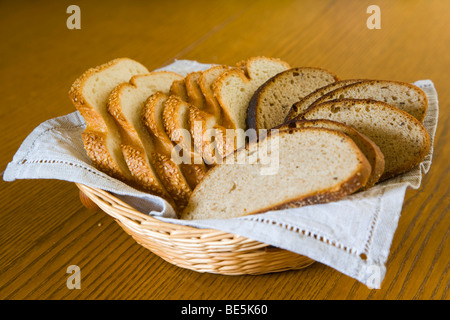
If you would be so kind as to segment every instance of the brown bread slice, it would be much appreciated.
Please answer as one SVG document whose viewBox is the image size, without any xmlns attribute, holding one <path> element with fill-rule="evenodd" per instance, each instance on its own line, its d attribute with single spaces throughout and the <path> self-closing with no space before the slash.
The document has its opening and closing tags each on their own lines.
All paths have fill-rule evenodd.
<svg viewBox="0 0 450 320">
<path fill-rule="evenodd" d="M 280 130 L 289 130 L 293 128 L 306 128 L 310 127 L 323 128 L 340 131 L 350 137 L 364 154 L 368 160 L 371 166 L 371 174 L 366 184 L 362 189 L 368 189 L 377 183 L 384 171 L 384 157 L 379 147 L 371 140 L 366 136 L 349 126 L 342 123 L 330 120 L 320 119 L 318 120 L 293 120 L 277 127 Z"/>
<path fill-rule="evenodd" d="M 340 80 L 317 89 L 299 101 L 293 104 L 286 117 L 284 122 L 291 120 L 295 118 L 302 113 L 313 103 L 318 99 L 328 93 L 332 91 L 345 86 L 351 84 L 362 81 L 357 79 L 347 79 L 343 80 Z"/>
<path fill-rule="evenodd" d="M 337 76 L 330 72 L 321 68 L 303 67 L 297 67 L 279 73 L 268 80 L 258 88 L 252 97 L 249 103 L 247 113 L 247 127 L 255 130 L 266 129 L 270 129 L 283 123 L 287 115 L 293 104 L 317 89 L 339 80 Z"/>
<path fill-rule="evenodd" d="M 223 73 L 215 80 L 213 87 L 214 93 L 226 117 L 231 121 L 230 125 L 232 129 L 246 129 L 247 108 L 250 100 L 257 88 L 270 78 L 275 75 L 290 68 L 289 64 L 279 59 L 263 57 L 252 57 L 244 62 L 240 62 L 237 67 Z"/>
<path fill-rule="evenodd" d="M 248 145 L 234 154 L 235 162 L 220 164 L 211 169 L 203 180 L 194 191 L 185 210 L 182 215 L 182 219 L 207 219 L 211 218 L 224 219 L 259 213 L 271 210 L 302 206 L 338 200 L 356 191 L 366 184 L 371 170 L 369 162 L 353 141 L 346 135 L 338 131 L 320 128 L 294 128 L 290 130 L 271 132 L 266 138 Z M 262 174 L 264 163 L 270 158 L 278 169 L 274 174 Z M 260 150 L 270 150 L 266 157 Z"/>
<path fill-rule="evenodd" d="M 380 181 L 397 175 L 406 172 L 420 163 L 428 153 L 430 148 L 430 139 L 426 130 L 418 120 L 404 111 L 383 102 L 372 100 L 350 99 L 335 100 L 328 101 L 312 107 L 300 116 L 301 119 L 328 119 L 340 122 L 350 126 L 371 139 L 380 149 L 384 156 L 385 162 L 385 169 Z"/>
<path fill-rule="evenodd" d="M 179 175 L 176 164 L 157 149 L 153 139 L 144 125 L 142 118 L 145 103 L 149 96 L 159 91 L 168 93 L 173 81 L 183 78 L 174 72 L 158 71 L 143 75 L 133 76 L 129 82 L 121 84 L 114 89 L 109 98 L 108 111 L 115 119 L 121 130 L 121 145 L 125 160 L 136 182 L 151 193 L 162 197 L 169 201 L 174 201 L 175 207 L 183 207 L 190 194 L 190 190 L 181 178 L 174 179 L 175 175 Z"/>
<path fill-rule="evenodd" d="M 87 154 L 95 167 L 113 177 L 128 183 L 132 181 L 131 175 L 123 157 L 120 146 L 120 134 L 112 116 L 107 111 L 107 104 L 108 98 L 112 90 L 118 85 L 123 82 L 129 81 L 133 75 L 148 73 L 148 70 L 141 64 L 133 60 L 126 58 L 120 58 L 88 70 L 74 82 L 69 92 L 69 97 L 86 122 L 86 129 L 82 134 L 82 138 Z"/>
<path fill-rule="evenodd" d="M 353 99 L 370 99 L 385 102 L 402 110 L 410 114 L 421 122 L 423 122 L 427 108 L 428 103 L 425 93 L 419 88 L 411 84 L 397 81 L 383 80 L 366 80 L 345 86 L 330 92 L 316 100 L 310 107 L 326 101 L 346 98 Z"/>
</svg>

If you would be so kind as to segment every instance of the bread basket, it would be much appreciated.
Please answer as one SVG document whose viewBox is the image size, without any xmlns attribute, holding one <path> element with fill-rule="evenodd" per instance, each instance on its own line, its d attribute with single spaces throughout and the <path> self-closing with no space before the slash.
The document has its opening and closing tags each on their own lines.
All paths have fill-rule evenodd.
<svg viewBox="0 0 450 320">
<path fill-rule="evenodd" d="M 315 261 L 307 257 L 263 243 L 248 239 L 244 237 L 213 229 L 202 229 L 169 223 L 142 213 L 105 191 L 81 184 L 76 184 L 80 191 L 80 198 L 85 207 L 92 208 L 92 203 L 109 215 L 130 235 L 141 245 L 168 262 L 179 267 L 203 273 L 210 273 L 226 275 L 242 275 L 249 274 L 253 275 L 301 269 L 311 265 Z"/>
</svg>

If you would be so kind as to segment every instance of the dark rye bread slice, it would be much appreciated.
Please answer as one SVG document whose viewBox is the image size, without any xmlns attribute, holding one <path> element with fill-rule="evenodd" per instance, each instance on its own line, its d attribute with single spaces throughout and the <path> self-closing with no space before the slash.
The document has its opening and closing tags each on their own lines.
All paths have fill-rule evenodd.
<svg viewBox="0 0 450 320">
<path fill-rule="evenodd" d="M 339 99 L 370 99 L 385 102 L 410 114 L 421 122 L 423 122 L 427 108 L 428 103 L 425 93 L 419 88 L 411 84 L 397 81 L 383 80 L 365 80 L 342 87 L 332 91 L 324 95 L 315 101 L 310 107 L 321 103 L 327 101 Z"/>
<path fill-rule="evenodd" d="M 363 188 L 364 190 L 369 188 L 376 184 L 379 180 L 384 171 L 384 157 L 379 147 L 371 140 L 366 136 L 349 126 L 342 123 L 330 120 L 320 119 L 318 120 L 293 120 L 277 127 L 278 130 L 289 130 L 293 128 L 306 128 L 310 127 L 323 128 L 340 131 L 350 137 L 364 154 L 368 160 L 371 166 L 371 174 L 366 184 Z"/>
<path fill-rule="evenodd" d="M 380 149 L 384 156 L 385 162 L 385 170 L 379 181 L 384 180 L 405 172 L 411 169 L 420 163 L 428 153 L 430 149 L 430 139 L 426 130 L 418 120 L 404 111 L 383 102 L 372 100 L 350 99 L 341 99 L 324 102 L 311 108 L 298 117 L 301 119 L 328 119 L 340 122 L 350 126 L 371 139 Z"/>
<path fill-rule="evenodd" d="M 319 88 L 338 81 L 338 77 L 334 74 L 326 70 L 320 68 L 306 67 L 297 67 L 282 72 L 274 76 L 268 80 L 256 90 L 249 103 L 247 113 L 247 127 L 251 129 L 270 129 L 283 123 L 292 105 L 314 91 Z"/>
<path fill-rule="evenodd" d="M 313 103 L 318 99 L 328 93 L 342 87 L 355 83 L 363 81 L 359 79 L 346 79 L 338 81 L 317 89 L 299 101 L 293 104 L 286 117 L 284 122 L 286 122 L 295 118 L 302 113 Z"/>
<path fill-rule="evenodd" d="M 246 148 L 240 149 L 233 153 L 233 162 L 227 161 L 212 168 L 194 191 L 181 217 L 183 219 L 224 219 L 259 213 L 267 211 L 323 203 L 338 200 L 356 191 L 366 184 L 371 171 L 370 164 L 358 147 L 348 136 L 338 131 L 320 128 L 294 128 L 290 130 L 270 132 L 265 139 L 248 144 Z M 278 169 L 268 174 L 264 174 L 263 168 L 269 163 L 273 164 Z M 261 150 L 271 150 L 268 153 Z"/>
</svg>

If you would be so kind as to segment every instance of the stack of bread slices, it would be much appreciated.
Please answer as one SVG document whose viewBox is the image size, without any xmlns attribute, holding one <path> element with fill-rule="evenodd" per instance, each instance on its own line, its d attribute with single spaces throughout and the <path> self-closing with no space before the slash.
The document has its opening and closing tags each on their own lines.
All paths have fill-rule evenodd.
<svg viewBox="0 0 450 320">
<path fill-rule="evenodd" d="M 264 57 L 252 57 L 233 66 L 216 65 L 204 71 L 193 72 L 184 76 L 168 71 L 149 71 L 140 63 L 127 58 L 120 58 L 88 70 L 74 82 L 68 94 L 87 124 L 82 137 L 87 154 L 96 168 L 136 188 L 161 197 L 169 202 L 183 219 L 229 218 L 273 210 L 338 200 L 352 193 L 370 188 L 377 183 L 407 171 L 420 163 L 429 152 L 430 139 L 422 124 L 427 108 L 426 94 L 413 85 L 396 81 L 353 79 L 340 79 L 334 74 L 321 68 L 303 67 L 294 68 L 282 60 Z M 263 173 L 269 159 L 276 170 L 269 173 Z"/>
</svg>

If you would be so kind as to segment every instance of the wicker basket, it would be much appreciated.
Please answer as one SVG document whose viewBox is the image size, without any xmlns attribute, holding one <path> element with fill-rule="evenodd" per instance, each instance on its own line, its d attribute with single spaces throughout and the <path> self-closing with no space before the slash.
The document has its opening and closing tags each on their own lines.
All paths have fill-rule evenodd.
<svg viewBox="0 0 450 320">
<path fill-rule="evenodd" d="M 80 190 L 80 197 L 85 206 L 89 207 L 85 197 L 116 220 L 122 228 L 140 244 L 168 262 L 177 266 L 195 271 L 228 275 L 259 274 L 301 269 L 311 265 L 314 261 L 307 257 L 300 255 L 236 235 L 212 229 L 202 229 L 168 223 L 142 213 L 105 191 L 80 184 L 76 184 Z"/>
</svg>

